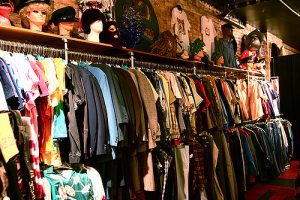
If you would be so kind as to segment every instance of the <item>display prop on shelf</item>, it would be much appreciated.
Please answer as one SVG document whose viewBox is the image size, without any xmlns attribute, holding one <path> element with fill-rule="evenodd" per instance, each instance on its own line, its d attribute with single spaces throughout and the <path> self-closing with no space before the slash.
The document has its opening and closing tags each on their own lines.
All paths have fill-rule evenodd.
<svg viewBox="0 0 300 200">
<path fill-rule="evenodd" d="M 72 32 L 74 27 L 74 23 L 77 22 L 78 22 L 78 18 L 76 18 L 76 12 L 74 8 L 70 6 L 68 6 L 55 10 L 52 14 L 52 16 L 50 21 L 56 26 L 58 26 L 59 35 L 66 36 L 72 36 Z"/>
<path fill-rule="evenodd" d="M 122 46 L 122 42 L 120 38 L 120 34 L 118 29 L 117 24 L 115 21 L 106 21 L 104 24 L 103 32 L 100 35 L 100 39 L 102 43 L 105 43 L 110 44 L 114 47 L 121 48 Z"/>
<path fill-rule="evenodd" d="M 14 11 L 14 4 L 9 0 L 4 0 L 0 1 L 0 25 L 11 26 L 11 22 L 9 18 L 9 14 Z"/>
<path fill-rule="evenodd" d="M 31 30 L 40 32 L 43 31 L 43 27 L 47 24 L 51 16 L 51 12 L 50 4 L 49 0 L 28 0 L 26 1 L 20 1 L 18 7 L 21 8 L 19 12 L 20 18 L 21 18 L 22 26 Z"/>
<path fill-rule="evenodd" d="M 242 53 L 241 57 L 240 58 L 241 68 L 244 69 L 252 71 L 264 71 L 264 64 L 265 62 L 264 55 L 260 54 L 260 50 L 262 46 L 263 42 L 267 41 L 266 40 L 265 34 L 262 33 L 256 29 L 247 35 L 245 41 L 246 48 Z"/>
<path fill-rule="evenodd" d="M 219 66 L 223 66 L 224 64 L 224 58 L 221 52 L 217 51 L 216 51 L 212 54 L 211 58 L 214 64 Z"/>
<path fill-rule="evenodd" d="M 177 47 L 177 42 L 175 36 L 169 31 L 164 31 L 159 35 L 158 40 L 155 41 L 151 47 L 151 53 L 158 54 L 164 56 L 172 57 L 176 57 Z"/>
<path fill-rule="evenodd" d="M 124 0 L 122 1 L 117 1 L 115 7 L 116 19 L 120 32 L 121 39 L 124 45 L 128 48 L 144 51 L 150 51 L 150 46 L 157 40 L 159 33 L 159 27 L 157 19 L 153 8 L 149 0 Z"/>
<path fill-rule="evenodd" d="M 82 24 L 82 28 L 85 34 L 87 34 L 87 38 L 85 38 L 89 41 L 96 42 L 100 42 L 100 34 L 103 30 L 103 22 L 104 24 L 106 20 L 104 14 L 98 9 L 86 9 L 82 15 L 81 20 Z"/>
<path fill-rule="evenodd" d="M 198 38 L 199 39 L 197 39 L 193 42 L 190 44 L 190 48 L 191 58 L 196 61 L 201 61 L 201 58 L 203 58 L 205 53 L 205 45 L 203 41 L 204 40 L 202 40 Z"/>
<path fill-rule="evenodd" d="M 221 26 L 223 37 L 216 42 L 216 51 L 220 51 L 223 55 L 224 59 L 224 62 L 225 66 L 233 68 L 239 68 L 236 57 L 236 51 L 233 33 L 233 27 L 231 24 L 227 23 Z"/>
</svg>

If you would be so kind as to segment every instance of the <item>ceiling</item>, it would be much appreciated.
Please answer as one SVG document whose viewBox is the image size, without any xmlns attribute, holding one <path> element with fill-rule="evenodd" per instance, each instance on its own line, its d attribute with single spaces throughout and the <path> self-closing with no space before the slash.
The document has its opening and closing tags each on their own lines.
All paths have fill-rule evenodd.
<svg viewBox="0 0 300 200">
<path fill-rule="evenodd" d="M 273 34 L 282 39 L 284 43 L 299 50 L 300 50 L 300 0 L 216 0 L 208 1 L 207 2 L 220 10 L 224 14 L 228 14 L 237 18 L 243 22 L 252 25 L 257 28 L 262 32 L 269 32 Z M 293 13 L 287 6 L 294 10 Z M 285 4 L 288 6 L 283 5 Z"/>
</svg>

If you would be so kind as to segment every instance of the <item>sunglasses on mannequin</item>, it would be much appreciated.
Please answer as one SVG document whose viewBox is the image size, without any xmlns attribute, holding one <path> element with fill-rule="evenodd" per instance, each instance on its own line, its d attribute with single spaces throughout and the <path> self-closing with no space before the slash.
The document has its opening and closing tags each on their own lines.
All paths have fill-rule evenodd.
<svg viewBox="0 0 300 200">
<path fill-rule="evenodd" d="M 40 13 L 43 15 L 46 15 L 46 11 L 33 10 L 32 12 L 37 14 Z"/>
</svg>

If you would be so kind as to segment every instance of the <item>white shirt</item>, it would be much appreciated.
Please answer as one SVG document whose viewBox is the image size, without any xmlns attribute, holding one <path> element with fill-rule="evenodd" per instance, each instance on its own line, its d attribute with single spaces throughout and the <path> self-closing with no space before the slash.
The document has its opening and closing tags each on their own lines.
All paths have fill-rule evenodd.
<svg viewBox="0 0 300 200">
<path fill-rule="evenodd" d="M 189 38 L 188 33 L 190 30 L 191 26 L 187 18 L 187 16 L 185 12 L 183 10 L 181 11 L 176 7 L 172 9 L 171 27 L 172 25 L 172 29 L 174 25 L 175 27 L 174 33 L 178 36 L 178 42 L 179 42 L 185 50 L 189 51 Z"/>
<path fill-rule="evenodd" d="M 214 49 L 214 39 L 216 36 L 216 31 L 212 20 L 209 18 L 205 16 L 202 16 L 201 19 L 201 32 L 203 36 L 203 41 L 205 44 L 208 55 L 211 56 Z"/>
</svg>

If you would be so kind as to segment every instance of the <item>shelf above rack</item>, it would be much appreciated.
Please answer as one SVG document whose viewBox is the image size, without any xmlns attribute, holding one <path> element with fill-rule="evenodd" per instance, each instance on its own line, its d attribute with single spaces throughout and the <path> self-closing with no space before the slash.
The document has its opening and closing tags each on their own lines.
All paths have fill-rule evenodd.
<svg viewBox="0 0 300 200">
<path fill-rule="evenodd" d="M 64 49 L 64 44 L 63 40 L 67 38 L 68 44 L 68 50 L 73 51 L 80 52 L 113 56 L 115 57 L 128 58 L 130 57 L 130 53 L 134 53 L 134 59 L 137 61 L 141 61 L 145 62 L 162 64 L 173 65 L 183 65 L 186 67 L 190 68 L 194 67 L 203 69 L 204 63 L 176 58 L 168 57 L 154 54 L 137 50 L 130 49 L 126 48 L 116 48 L 109 44 L 92 42 L 80 39 L 56 35 L 56 34 L 42 32 L 38 32 L 27 29 L 17 27 L 9 26 L 4 26 L 0 25 L 0 39 L 4 40 L 30 44 L 42 46 L 50 47 L 58 49 Z M 233 68 L 211 65 L 205 68 L 209 70 L 223 71 L 231 73 L 240 73 L 253 75 L 262 76 L 262 74 L 257 72 L 251 72 L 247 70 L 237 69 Z"/>
</svg>

